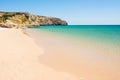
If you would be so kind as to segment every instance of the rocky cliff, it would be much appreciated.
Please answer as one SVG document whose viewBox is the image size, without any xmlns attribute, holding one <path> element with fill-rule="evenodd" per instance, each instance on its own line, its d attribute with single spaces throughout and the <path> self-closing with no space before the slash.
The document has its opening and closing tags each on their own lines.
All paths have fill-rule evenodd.
<svg viewBox="0 0 120 80">
<path fill-rule="evenodd" d="M 15 12 L 0 12 L 0 26 L 3 27 L 11 28 L 14 27 L 27 27 L 42 26 L 57 25 L 67 25 L 67 22 L 62 20 L 58 18 L 50 17 L 43 16 L 35 15 L 29 13 Z"/>
</svg>

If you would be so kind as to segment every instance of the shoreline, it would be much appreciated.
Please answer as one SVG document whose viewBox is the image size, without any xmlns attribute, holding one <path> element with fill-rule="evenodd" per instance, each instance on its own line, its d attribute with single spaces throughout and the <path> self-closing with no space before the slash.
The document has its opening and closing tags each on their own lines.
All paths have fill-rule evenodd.
<svg viewBox="0 0 120 80">
<path fill-rule="evenodd" d="M 32 30 L 28 31 L 30 34 L 31 32 L 30 37 L 34 38 L 37 45 L 42 46 L 45 52 L 46 53 L 39 57 L 39 59 L 42 63 L 51 67 L 55 69 L 60 71 L 64 71 L 75 75 L 80 79 L 81 77 L 81 80 L 108 80 L 119 79 L 119 76 L 118 76 L 120 73 L 119 74 L 120 68 L 119 70 L 120 64 L 119 65 L 120 60 L 118 56 L 117 58 L 117 55 L 113 54 L 114 55 L 109 54 L 116 51 L 115 50 L 108 46 L 103 45 L 103 47 L 98 45 L 95 43 L 91 41 L 80 40 L 80 43 L 78 43 L 74 40 L 70 40 L 70 38 L 65 37 L 48 33 L 43 31 Z"/>
<path fill-rule="evenodd" d="M 28 36 L 23 34 L 21 30 L 22 29 L 3 29 L 1 30 L 0 31 L 0 35 L 1 39 L 0 44 L 0 67 L 1 65 L 0 72 L 0 80 L 5 80 L 9 79 L 16 80 L 20 79 L 23 80 L 67 80 L 65 79 L 72 80 L 79 80 L 76 76 L 66 72 L 57 70 L 46 65 L 41 63 L 39 60 L 39 57 L 44 54 L 43 48 L 37 45 L 36 45 L 32 38 L 28 37 Z"/>
<path fill-rule="evenodd" d="M 64 39 L 60 38 L 56 35 L 55 36 L 47 33 L 41 32 L 36 32 L 35 37 L 31 37 L 32 32 L 30 32 L 25 29 L 18 29 L 6 28 L 0 30 L 0 35 L 1 39 L 0 44 L 0 67 L 1 65 L 0 72 L 0 80 L 4 80 L 9 79 L 16 80 L 18 79 L 25 80 L 67 80 L 111 80 L 115 79 L 115 80 L 119 79 L 119 74 L 120 69 L 119 68 L 120 66 L 118 61 L 112 57 L 99 53 L 107 52 L 103 49 L 98 50 L 99 48 L 91 43 L 89 46 L 84 45 L 88 43 L 86 43 L 81 40 L 81 43 L 76 46 L 76 44 L 69 44 L 72 42 L 66 42 L 67 40 L 64 41 Z M 79 57 L 76 57 L 74 53 L 79 53 Z"/>
</svg>

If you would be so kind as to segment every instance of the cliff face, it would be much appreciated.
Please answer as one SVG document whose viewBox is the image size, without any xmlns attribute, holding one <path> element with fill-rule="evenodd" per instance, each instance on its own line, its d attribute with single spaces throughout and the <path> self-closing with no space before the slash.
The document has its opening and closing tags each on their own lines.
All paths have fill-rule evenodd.
<svg viewBox="0 0 120 80">
<path fill-rule="evenodd" d="M 0 26 L 3 27 L 11 28 L 14 27 L 27 27 L 42 26 L 57 25 L 67 25 L 67 22 L 62 20 L 58 18 L 48 17 L 44 16 L 40 16 L 27 13 L 15 12 L 0 12 Z"/>
</svg>

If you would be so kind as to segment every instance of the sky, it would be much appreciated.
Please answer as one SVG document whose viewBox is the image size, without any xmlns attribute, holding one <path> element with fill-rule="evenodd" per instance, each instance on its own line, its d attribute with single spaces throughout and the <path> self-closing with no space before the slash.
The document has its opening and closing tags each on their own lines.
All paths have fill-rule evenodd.
<svg viewBox="0 0 120 80">
<path fill-rule="evenodd" d="M 44 16 L 57 17 L 67 21 L 70 25 L 103 25 L 112 25 L 110 24 L 120 25 L 120 0 L 0 0 L 0 11 L 15 12 L 30 12 L 30 13 Z"/>
</svg>

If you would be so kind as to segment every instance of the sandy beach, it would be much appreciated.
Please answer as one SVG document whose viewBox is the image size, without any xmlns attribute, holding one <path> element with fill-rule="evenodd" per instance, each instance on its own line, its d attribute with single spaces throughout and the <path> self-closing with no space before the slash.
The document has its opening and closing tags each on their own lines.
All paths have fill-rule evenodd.
<svg viewBox="0 0 120 80">
<path fill-rule="evenodd" d="M 66 42 L 67 40 L 65 41 L 59 37 L 48 34 L 42 32 L 32 35 L 37 37 L 35 40 L 35 38 L 31 36 L 32 32 L 30 31 L 26 32 L 29 34 L 24 33 L 22 29 L 12 29 L 0 28 L 0 80 L 119 80 L 120 71 L 119 67 L 120 67 L 119 61 L 120 62 L 119 56 L 110 55 L 109 51 L 110 52 L 112 53 L 111 47 L 105 47 L 108 49 L 104 49 L 101 47 L 96 46 L 91 43 L 87 42 L 81 40 L 81 43 L 78 44 Z M 104 54 L 105 53 L 109 53 L 109 56 Z"/>
<path fill-rule="evenodd" d="M 54 69 L 48 66 L 41 63 L 39 59 L 40 56 L 44 54 L 43 48 L 35 44 L 33 39 L 32 39 L 26 35 L 22 33 L 21 29 L 2 29 L 1 27 L 0 32 L 0 80 L 79 80 L 76 76 L 63 71 L 57 70 Z"/>
<path fill-rule="evenodd" d="M 0 80 L 120 80 L 120 0 L 1 0 L 0 9 Z"/>
</svg>

